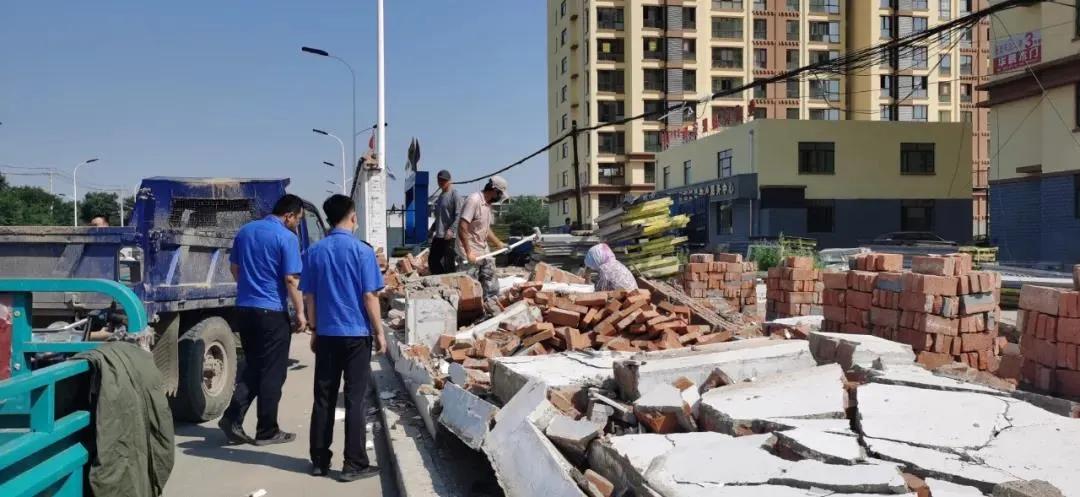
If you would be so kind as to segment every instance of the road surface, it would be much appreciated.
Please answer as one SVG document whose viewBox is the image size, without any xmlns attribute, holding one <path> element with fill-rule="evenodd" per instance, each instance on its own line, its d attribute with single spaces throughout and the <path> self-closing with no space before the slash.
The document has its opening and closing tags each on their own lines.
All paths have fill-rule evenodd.
<svg viewBox="0 0 1080 497">
<path fill-rule="evenodd" d="M 374 424 L 369 436 L 375 447 L 368 452 L 372 462 L 382 468 L 381 476 L 344 484 L 331 478 L 309 476 L 308 435 L 315 358 L 308 348 L 308 335 L 295 335 L 290 350 L 291 364 L 280 407 L 279 422 L 283 430 L 295 432 L 298 438 L 290 444 L 261 447 L 250 445 L 226 446 L 224 436 L 214 421 L 197 425 L 178 423 L 176 427 L 176 461 L 164 493 L 164 497 L 245 497 L 264 489 L 266 497 L 331 497 L 336 496 L 397 497 L 391 464 L 383 434 L 374 411 L 374 399 L 369 397 L 369 422 Z M 335 423 L 334 454 L 331 477 L 340 472 L 344 423 L 340 420 Z M 246 433 L 253 434 L 255 427 L 255 408 L 253 404 L 245 424 Z M 339 394 L 339 408 L 343 406 L 343 395 Z"/>
</svg>

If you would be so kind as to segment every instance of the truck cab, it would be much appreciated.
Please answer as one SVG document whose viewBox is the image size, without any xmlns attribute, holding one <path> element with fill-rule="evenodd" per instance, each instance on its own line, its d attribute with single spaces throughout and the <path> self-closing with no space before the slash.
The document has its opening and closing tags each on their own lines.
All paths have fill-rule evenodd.
<svg viewBox="0 0 1080 497">
<path fill-rule="evenodd" d="M 235 234 L 244 223 L 270 215 L 274 204 L 286 193 L 287 179 L 179 178 L 155 177 L 142 180 L 128 226 L 103 228 L 81 227 L 0 227 L 0 277 L 111 279 L 129 287 L 144 305 L 153 337 L 147 337 L 173 399 L 174 416 L 184 420 L 205 421 L 219 416 L 230 400 L 237 370 L 237 343 L 230 324 L 237 288 L 229 269 L 229 254 Z M 34 338 L 43 341 L 91 340 L 92 327 L 122 323 L 124 319 L 101 318 L 118 312 L 110 298 L 97 294 L 70 292 L 33 293 Z M 298 243 L 302 251 L 325 235 L 326 227 L 316 207 L 305 201 L 304 219 L 298 230 Z"/>
</svg>

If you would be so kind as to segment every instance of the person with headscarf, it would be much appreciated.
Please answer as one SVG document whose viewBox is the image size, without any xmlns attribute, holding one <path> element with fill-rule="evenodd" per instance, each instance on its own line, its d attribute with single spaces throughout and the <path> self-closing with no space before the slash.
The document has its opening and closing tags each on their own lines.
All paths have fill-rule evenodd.
<svg viewBox="0 0 1080 497">
<path fill-rule="evenodd" d="M 587 268 L 598 273 L 598 277 L 595 286 L 597 291 L 625 290 L 630 291 L 638 288 L 635 278 L 626 266 L 616 260 L 615 255 L 607 244 L 601 243 L 589 248 L 585 258 L 585 264 Z"/>
</svg>

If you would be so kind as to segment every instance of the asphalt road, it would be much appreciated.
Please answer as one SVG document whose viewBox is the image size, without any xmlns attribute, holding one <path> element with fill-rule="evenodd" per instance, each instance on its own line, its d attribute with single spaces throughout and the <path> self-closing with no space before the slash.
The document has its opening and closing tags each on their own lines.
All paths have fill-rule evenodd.
<svg viewBox="0 0 1080 497">
<path fill-rule="evenodd" d="M 297 439 L 289 444 L 261 447 L 251 445 L 227 446 L 223 435 L 214 421 L 198 425 L 180 424 L 176 425 L 176 461 L 164 493 L 164 497 L 246 497 L 264 489 L 266 497 L 329 497 L 334 496 L 397 497 L 393 473 L 385 439 L 374 411 L 374 398 L 369 397 L 369 436 L 375 447 L 368 452 L 372 462 L 382 468 L 381 476 L 349 483 L 341 483 L 332 478 L 317 478 L 309 475 L 308 438 L 314 368 L 314 358 L 308 347 L 306 334 L 293 337 L 290 354 L 292 361 L 279 412 L 279 423 L 283 430 L 297 433 Z M 340 420 L 335 423 L 334 454 L 331 477 L 340 471 L 344 423 Z M 253 405 L 245 424 L 246 433 L 253 434 L 255 426 L 255 409 Z M 343 395 L 339 394 L 339 408 L 343 407 Z"/>
</svg>

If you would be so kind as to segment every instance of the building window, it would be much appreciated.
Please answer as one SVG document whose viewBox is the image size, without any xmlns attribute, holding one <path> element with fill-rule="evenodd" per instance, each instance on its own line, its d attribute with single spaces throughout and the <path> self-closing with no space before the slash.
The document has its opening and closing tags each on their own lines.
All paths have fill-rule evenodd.
<svg viewBox="0 0 1080 497">
<path fill-rule="evenodd" d="M 643 99 L 644 112 L 647 114 L 644 120 L 657 121 L 666 113 L 666 107 L 663 100 L 653 99 Z"/>
<path fill-rule="evenodd" d="M 568 116 L 567 114 L 563 114 L 561 118 L 561 131 L 565 131 L 568 127 Z"/>
<path fill-rule="evenodd" d="M 646 28 L 664 28 L 664 14 L 663 7 L 659 6 L 643 6 L 643 26 Z"/>
<path fill-rule="evenodd" d="M 925 76 L 900 76 L 898 79 L 898 93 L 901 100 L 906 100 L 910 98 L 927 98 L 928 94 L 928 78 Z"/>
<path fill-rule="evenodd" d="M 602 122 L 613 122 L 624 118 L 624 104 L 622 100 L 603 100 L 597 102 L 598 112 L 598 119 Z"/>
<path fill-rule="evenodd" d="M 753 36 L 755 40 L 762 40 L 767 39 L 767 19 L 753 19 Z"/>
<path fill-rule="evenodd" d="M 925 105 L 902 105 L 898 107 L 898 120 L 908 122 L 913 121 L 920 122 L 924 122 L 928 120 L 928 107 Z"/>
<path fill-rule="evenodd" d="M 809 50 L 810 62 L 812 64 L 817 64 L 826 63 L 839 57 L 839 51 L 834 50 L 830 51 L 824 50 Z M 788 69 L 797 67 L 798 66 L 790 67 Z"/>
<path fill-rule="evenodd" d="M 941 122 L 952 122 L 951 111 L 945 110 L 941 111 L 939 111 L 939 116 L 938 121 Z"/>
<path fill-rule="evenodd" d="M 973 31 L 969 28 L 961 32 L 961 40 L 959 44 L 961 48 L 972 48 L 973 42 Z"/>
<path fill-rule="evenodd" d="M 835 21 L 823 22 L 813 21 L 809 23 L 810 41 L 830 43 L 840 43 L 840 23 Z"/>
<path fill-rule="evenodd" d="M 724 178 L 732 176 L 732 149 L 727 149 L 717 153 L 717 173 L 719 178 Z"/>
<path fill-rule="evenodd" d="M 973 57 L 970 55 L 960 55 L 960 75 L 973 75 Z"/>
<path fill-rule="evenodd" d="M 972 117 L 972 112 L 970 111 L 962 111 L 961 114 L 961 121 L 970 125 L 973 121 Z"/>
<path fill-rule="evenodd" d="M 599 152 L 603 153 L 621 155 L 625 153 L 625 134 L 621 132 L 597 132 Z"/>
<path fill-rule="evenodd" d="M 893 120 L 893 111 L 892 113 L 893 105 L 888 105 L 882 104 L 879 109 L 880 120 L 889 121 Z"/>
<path fill-rule="evenodd" d="M 785 55 L 785 61 L 787 69 L 795 69 L 799 67 L 799 61 L 800 63 L 799 51 L 796 49 L 787 49 Z"/>
<path fill-rule="evenodd" d="M 625 184 L 624 169 L 624 165 L 621 163 L 610 163 L 606 164 L 598 164 L 598 180 L 599 184 L 614 185 L 620 185 Z"/>
<path fill-rule="evenodd" d="M 839 80 L 825 80 L 811 79 L 809 83 L 810 98 L 831 101 L 837 101 L 840 93 L 839 84 Z"/>
<path fill-rule="evenodd" d="M 619 62 L 623 61 L 623 56 L 624 48 L 622 39 L 597 39 L 597 59 L 603 61 L 608 61 Z"/>
<path fill-rule="evenodd" d="M 743 10 L 743 0 L 714 0 L 713 4 L 715 9 L 728 10 Z"/>
<path fill-rule="evenodd" d="M 743 48 L 716 47 L 712 47 L 712 67 L 724 69 L 741 69 L 743 66 Z"/>
<path fill-rule="evenodd" d="M 800 0 L 786 0 L 786 11 L 792 11 L 796 12 L 800 11 Z"/>
<path fill-rule="evenodd" d="M 806 220 L 808 233 L 832 233 L 834 230 L 834 201 L 828 200 L 806 200 Z"/>
<path fill-rule="evenodd" d="M 799 29 L 799 21 L 795 20 L 787 20 L 785 25 L 786 27 L 786 41 L 799 41 L 800 36 Z"/>
<path fill-rule="evenodd" d="M 939 16 L 941 20 L 949 20 L 951 17 L 951 4 L 952 0 L 939 0 Z"/>
<path fill-rule="evenodd" d="M 620 93 L 624 92 L 624 76 L 622 70 L 597 70 L 597 77 L 598 91 Z"/>
<path fill-rule="evenodd" d="M 644 165 L 644 179 L 645 183 L 651 184 L 655 184 L 655 162 L 645 162 Z M 658 144 L 660 139 L 657 139 Z"/>
<path fill-rule="evenodd" d="M 682 39 L 682 52 L 684 60 L 692 61 L 696 59 L 696 41 L 692 39 Z"/>
<path fill-rule="evenodd" d="M 767 108 L 761 107 L 753 107 L 751 114 L 755 120 L 762 119 L 767 119 L 768 115 Z"/>
<path fill-rule="evenodd" d="M 972 101 L 972 85 L 968 83 L 961 83 L 960 86 L 960 101 L 964 103 L 968 103 Z"/>
<path fill-rule="evenodd" d="M 712 93 L 725 93 L 723 94 L 716 98 L 742 99 L 741 92 L 736 92 L 732 93 L 732 90 L 742 86 L 742 78 L 732 77 L 712 77 Z"/>
<path fill-rule="evenodd" d="M 928 30 L 928 18 L 922 17 L 901 17 L 900 20 L 901 25 L 900 34 L 902 36 L 908 36 L 908 35 L 922 32 Z M 910 32 L 904 28 L 904 23 L 905 25 L 910 18 L 911 26 Z"/>
<path fill-rule="evenodd" d="M 927 0 L 912 0 L 912 10 L 928 10 L 928 4 Z"/>
<path fill-rule="evenodd" d="M 643 38 L 644 54 L 644 59 L 651 60 L 658 60 L 663 59 L 664 55 L 662 39 L 658 38 Z"/>
<path fill-rule="evenodd" d="M 562 159 L 566 159 L 568 157 L 569 153 L 569 144 L 565 142 L 561 145 L 561 152 Z"/>
<path fill-rule="evenodd" d="M 786 80 L 786 98 L 800 98 L 800 81 L 796 80 Z"/>
<path fill-rule="evenodd" d="M 564 75 L 567 73 L 568 67 L 568 58 L 564 56 L 561 60 L 560 67 L 560 74 Z"/>
<path fill-rule="evenodd" d="M 687 185 L 691 184 L 691 162 L 692 161 L 688 160 L 683 162 L 683 185 Z"/>
<path fill-rule="evenodd" d="M 839 14 L 840 10 L 840 5 L 839 7 L 840 0 L 810 0 L 809 7 L 810 12 L 818 13 Z"/>
<path fill-rule="evenodd" d="M 935 173 L 935 143 L 901 143 L 901 153 L 900 160 L 901 164 L 900 173 L 906 175 L 931 175 Z"/>
<path fill-rule="evenodd" d="M 754 48 L 754 69 L 767 69 L 768 65 L 767 56 L 767 49 L 761 48 Z"/>
<path fill-rule="evenodd" d="M 682 25 L 683 29 L 691 30 L 696 28 L 696 9 L 693 7 L 683 7 L 682 12 Z"/>
<path fill-rule="evenodd" d="M 567 187 L 568 185 L 568 172 L 566 171 L 562 171 L 561 176 L 561 187 Z"/>
<path fill-rule="evenodd" d="M 669 187 L 670 173 L 670 166 L 663 166 L 662 185 L 662 189 L 666 189 Z"/>
<path fill-rule="evenodd" d="M 665 75 L 663 70 L 659 69 L 643 69 L 643 86 L 646 91 L 664 91 L 665 81 Z"/>
<path fill-rule="evenodd" d="M 939 67 L 940 75 L 947 76 L 951 75 L 951 55 L 945 54 L 941 56 Z"/>
<path fill-rule="evenodd" d="M 967 15 L 971 12 L 973 0 L 959 0 L 959 11 L 962 16 Z"/>
<path fill-rule="evenodd" d="M 685 69 L 683 70 L 682 79 L 683 86 L 682 90 L 685 92 L 696 92 L 696 70 Z"/>
<path fill-rule="evenodd" d="M 741 106 L 720 106 L 712 108 L 712 120 L 715 128 L 733 126 L 743 123 L 744 119 L 744 114 Z"/>
<path fill-rule="evenodd" d="M 880 0 L 879 4 L 879 8 L 884 9 L 889 9 L 894 8 L 894 4 L 896 3 L 896 0 Z"/>
<path fill-rule="evenodd" d="M 786 109 L 785 114 L 786 119 L 797 120 L 800 118 L 800 112 L 799 108 L 790 107 Z"/>
<path fill-rule="evenodd" d="M 951 101 L 951 82 L 940 82 L 938 85 L 938 92 L 939 102 L 943 102 L 946 103 Z"/>
<path fill-rule="evenodd" d="M 715 207 L 716 219 L 716 234 L 722 235 L 725 234 L 731 234 L 734 232 L 733 225 L 733 216 L 731 206 L 725 202 L 717 202 Z"/>
<path fill-rule="evenodd" d="M 658 152 L 662 150 L 661 131 L 644 131 L 644 147 L 646 152 Z"/>
<path fill-rule="evenodd" d="M 597 25 L 598 29 L 605 29 L 620 30 L 624 29 L 624 21 L 623 10 L 620 8 L 608 7 L 597 7 Z"/>
<path fill-rule="evenodd" d="M 840 120 L 839 110 L 830 108 L 828 109 L 810 109 L 810 120 L 824 120 L 835 121 Z"/>
<path fill-rule="evenodd" d="M 767 98 L 766 87 L 765 83 L 760 83 L 761 80 L 755 80 L 755 85 L 753 88 L 753 98 L 758 99 L 762 99 Z"/>
<path fill-rule="evenodd" d="M 724 39 L 734 39 L 741 40 L 743 37 L 743 19 L 734 17 L 714 17 L 712 20 L 712 34 L 713 38 Z"/>
<path fill-rule="evenodd" d="M 927 47 L 911 46 L 900 51 L 900 59 L 899 70 L 916 69 L 927 69 L 928 65 L 928 54 Z"/>
<path fill-rule="evenodd" d="M 799 174 L 834 174 L 835 146 L 833 142 L 799 142 L 798 168 Z"/>
<path fill-rule="evenodd" d="M 754 0 L 753 9 L 753 10 L 758 11 L 763 11 L 767 9 L 766 2 L 766 0 Z"/>
<path fill-rule="evenodd" d="M 560 41 L 560 46 L 565 46 L 566 43 L 568 38 L 568 32 L 566 28 L 565 28 L 561 30 Z"/>
<path fill-rule="evenodd" d="M 934 232 L 934 200 L 902 200 L 901 209 L 901 231 L 909 231 Z"/>
<path fill-rule="evenodd" d="M 889 16 L 880 16 L 880 38 L 885 39 L 892 39 L 892 18 Z"/>
<path fill-rule="evenodd" d="M 566 85 L 563 85 L 561 89 L 560 95 L 560 99 L 561 103 L 565 103 L 567 101 L 568 89 Z"/>
<path fill-rule="evenodd" d="M 568 214 L 569 212 L 569 206 L 568 199 L 563 199 L 561 202 L 561 206 L 562 214 Z"/>
</svg>

